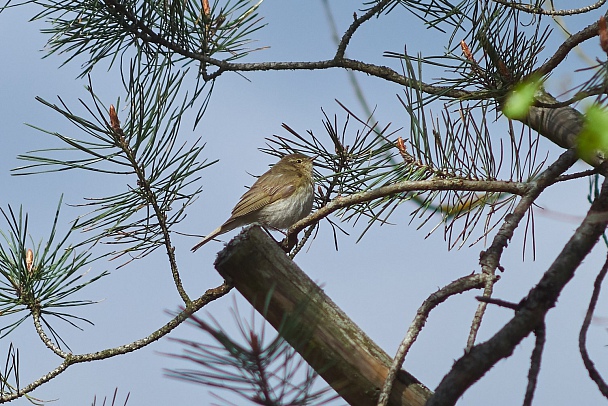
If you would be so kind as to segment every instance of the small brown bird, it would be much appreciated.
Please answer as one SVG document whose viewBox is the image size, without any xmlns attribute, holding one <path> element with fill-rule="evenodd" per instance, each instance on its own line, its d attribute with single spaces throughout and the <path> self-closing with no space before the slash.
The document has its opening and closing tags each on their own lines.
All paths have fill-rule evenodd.
<svg viewBox="0 0 608 406">
<path fill-rule="evenodd" d="M 193 252 L 212 239 L 219 235 L 230 231 L 238 227 L 253 223 L 258 223 L 276 229 L 286 229 L 309 214 L 312 209 L 314 193 L 313 182 L 313 159 L 302 154 L 296 153 L 285 156 L 265 173 L 259 177 L 249 190 L 242 196 L 232 211 L 232 215 L 227 221 L 204 238 L 191 249 Z"/>
</svg>

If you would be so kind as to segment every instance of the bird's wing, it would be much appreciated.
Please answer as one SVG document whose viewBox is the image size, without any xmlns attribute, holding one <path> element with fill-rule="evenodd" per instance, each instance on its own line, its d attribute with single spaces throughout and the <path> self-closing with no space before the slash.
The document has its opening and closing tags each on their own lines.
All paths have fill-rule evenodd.
<svg viewBox="0 0 608 406">
<path fill-rule="evenodd" d="M 291 183 L 286 184 L 281 178 L 281 174 L 269 172 L 260 177 L 242 197 L 232 211 L 232 217 L 243 216 L 258 210 L 278 200 L 291 196 L 295 190 L 295 185 Z"/>
</svg>

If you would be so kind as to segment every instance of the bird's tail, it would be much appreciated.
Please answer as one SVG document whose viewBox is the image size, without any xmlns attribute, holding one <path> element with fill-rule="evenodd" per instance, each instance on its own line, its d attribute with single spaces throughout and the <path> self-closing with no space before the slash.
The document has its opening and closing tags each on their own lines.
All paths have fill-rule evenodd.
<svg viewBox="0 0 608 406">
<path fill-rule="evenodd" d="M 219 227 L 213 231 L 204 238 L 194 246 L 191 249 L 192 252 L 194 252 L 209 241 L 213 239 L 220 234 L 221 234 L 230 230 L 223 230 L 222 227 Z"/>
</svg>

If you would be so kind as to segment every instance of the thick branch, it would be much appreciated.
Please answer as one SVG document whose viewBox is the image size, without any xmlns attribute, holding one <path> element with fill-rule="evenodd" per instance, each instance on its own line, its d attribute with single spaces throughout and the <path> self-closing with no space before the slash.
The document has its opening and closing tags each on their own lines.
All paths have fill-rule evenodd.
<svg viewBox="0 0 608 406">
<path fill-rule="evenodd" d="M 547 312 L 554 306 L 562 290 L 574 275 L 575 271 L 606 229 L 608 205 L 608 182 L 604 181 L 600 195 L 595 200 L 582 223 L 536 286 L 530 292 L 513 318 L 491 338 L 487 341 L 474 347 L 466 354 L 454 363 L 452 368 L 439 384 L 433 397 L 428 401 L 427 406 L 453 405 L 473 383 L 477 381 L 499 361 L 511 355 L 518 344 L 533 331 L 542 325 Z"/>
<path fill-rule="evenodd" d="M 539 133 L 561 147 L 567 149 L 577 147 L 577 138 L 582 128 L 583 122 L 583 118 L 582 114 L 572 107 L 566 107 L 550 108 L 531 106 L 527 116 L 523 122 L 535 130 Z M 545 103 L 555 103 L 556 99 L 547 92 L 537 96 L 537 99 Z M 593 166 L 599 166 L 603 161 L 599 157 L 586 161 Z"/>
<path fill-rule="evenodd" d="M 380 390 L 388 373 L 391 358 L 368 337 L 326 296 L 322 289 L 311 280 L 292 262 L 272 239 L 257 227 L 247 229 L 231 242 L 219 255 L 215 267 L 223 277 L 232 282 L 235 287 L 279 332 L 326 381 L 351 405 L 371 406 L 376 405 Z M 423 405 L 432 393 L 408 372 L 400 371 L 391 393 L 389 405 Z M 284 332 L 287 325 L 289 333 Z"/>
<path fill-rule="evenodd" d="M 392 195 L 399 193 L 414 191 L 433 191 L 437 190 L 466 191 L 509 193 L 519 195 L 523 195 L 527 193 L 530 187 L 529 183 L 521 182 L 499 181 L 471 180 L 458 179 L 430 179 L 432 180 L 410 181 L 404 181 L 375 189 L 346 196 L 339 196 L 326 205 L 295 224 L 289 230 L 289 234 L 294 234 L 326 217 L 330 214 L 342 208 Z"/>
</svg>

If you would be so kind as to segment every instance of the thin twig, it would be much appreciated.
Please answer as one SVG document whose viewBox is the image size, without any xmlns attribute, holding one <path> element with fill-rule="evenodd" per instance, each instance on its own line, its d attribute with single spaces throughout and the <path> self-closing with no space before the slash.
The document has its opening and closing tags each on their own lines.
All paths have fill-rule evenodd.
<svg viewBox="0 0 608 406">
<path fill-rule="evenodd" d="M 538 327 L 534 331 L 536 337 L 535 346 L 531 355 L 530 367 L 528 375 L 528 382 L 523 403 L 523 406 L 531 406 L 537 383 L 544 347 L 546 340 L 546 331 L 545 324 L 543 323 Z"/>
<path fill-rule="evenodd" d="M 487 301 L 478 299 L 480 302 L 478 305 L 472 321 L 469 334 L 467 340 L 466 351 L 468 351 L 474 346 L 477 334 L 482 322 L 488 303 L 490 303 L 491 296 L 493 292 L 493 287 L 495 282 L 495 278 L 486 278 L 485 283 L 482 299 L 488 299 Z"/>
<path fill-rule="evenodd" d="M 575 149 L 570 149 L 564 153 L 538 177 L 535 181 L 531 182 L 531 186 L 527 193 L 524 195 L 511 214 L 507 215 L 504 222 L 495 236 L 492 243 L 489 248 L 481 253 L 480 258 L 480 264 L 483 272 L 494 275 L 500 264 L 500 259 L 504 250 L 514 234 L 515 230 L 535 201 L 545 188 L 551 185 L 559 175 L 565 171 L 577 161 L 578 157 L 577 153 Z M 471 326 L 467 348 L 471 348 L 475 342 L 487 304 L 484 302 L 480 302 L 477 309 Z M 491 294 L 491 287 L 487 289 Z"/>
<path fill-rule="evenodd" d="M 135 351 L 148 345 L 156 341 L 165 336 L 187 319 L 191 315 L 207 304 L 225 295 L 232 289 L 232 285 L 225 281 L 223 284 L 215 288 L 209 289 L 199 298 L 190 302 L 183 310 L 167 323 L 148 336 L 128 344 L 92 353 L 82 354 L 78 355 L 63 353 L 63 355 L 59 354 L 64 360 L 58 367 L 41 377 L 15 392 L 0 396 L 0 403 L 8 402 L 25 395 L 64 372 L 69 366 L 80 363 L 104 359 Z"/>
<path fill-rule="evenodd" d="M 600 168 L 594 168 L 592 169 L 591 169 L 575 173 L 563 175 L 561 175 L 555 178 L 555 183 L 586 177 L 594 175 L 600 172 Z"/>
<path fill-rule="evenodd" d="M 314 225 L 310 227 L 305 231 L 304 235 L 297 244 L 288 254 L 288 255 L 290 259 L 294 259 L 295 257 L 300 251 L 304 246 L 309 239 L 312 234 L 315 230 L 317 225 Z"/>
<path fill-rule="evenodd" d="M 496 278 L 486 274 L 479 273 L 465 276 L 454 281 L 430 295 L 419 308 L 414 319 L 410 325 L 405 337 L 401 343 L 395 356 L 386 379 L 379 398 L 378 406 L 387 406 L 393 383 L 398 372 L 402 367 L 405 357 L 424 326 L 431 311 L 437 306 L 446 300 L 451 296 L 463 293 L 468 290 L 481 288 L 485 286 L 487 279 L 496 279 Z"/>
<path fill-rule="evenodd" d="M 518 304 L 514 303 L 500 299 L 493 298 L 491 297 L 481 296 L 477 296 L 476 299 L 481 302 L 487 303 L 488 304 L 492 304 L 501 307 L 507 308 L 512 310 L 516 310 L 521 306 Z"/>
<path fill-rule="evenodd" d="M 342 60 L 344 57 L 346 49 L 351 39 L 355 32 L 362 24 L 368 20 L 374 15 L 380 12 L 386 6 L 394 0 L 383 0 L 378 2 L 377 2 L 375 6 L 371 7 L 366 13 L 361 16 L 357 18 L 356 14 L 353 22 L 346 31 L 343 36 L 337 48 L 336 54 L 333 60 Z"/>
<path fill-rule="evenodd" d="M 590 377 L 596 384 L 603 396 L 608 398 L 608 386 L 595 367 L 593 362 L 590 358 L 586 346 L 588 328 L 589 328 L 600 293 L 602 283 L 608 271 L 608 256 L 601 270 L 595 279 L 593 292 L 590 301 L 579 335 L 579 349 L 584 364 L 588 372 Z"/>
<path fill-rule="evenodd" d="M 70 354 L 65 352 L 53 343 L 51 339 L 48 338 L 41 325 L 40 320 L 40 309 L 36 307 L 31 309 L 31 313 L 33 318 L 33 322 L 37 333 L 47 348 L 48 348 L 61 358 L 66 359 Z"/>
<path fill-rule="evenodd" d="M 175 286 L 186 307 L 190 304 L 191 300 L 185 290 L 182 283 L 175 255 L 174 247 L 172 246 L 170 233 L 166 221 L 166 213 L 161 209 L 154 192 L 150 186 L 150 183 L 145 173 L 145 168 L 141 166 L 131 147 L 126 139 L 113 106 L 111 106 L 110 113 L 112 133 L 117 145 L 124 153 L 131 166 L 135 172 L 138 179 L 138 184 L 143 192 L 145 199 L 152 207 L 163 236 L 163 244 L 166 250 Z"/>
</svg>

